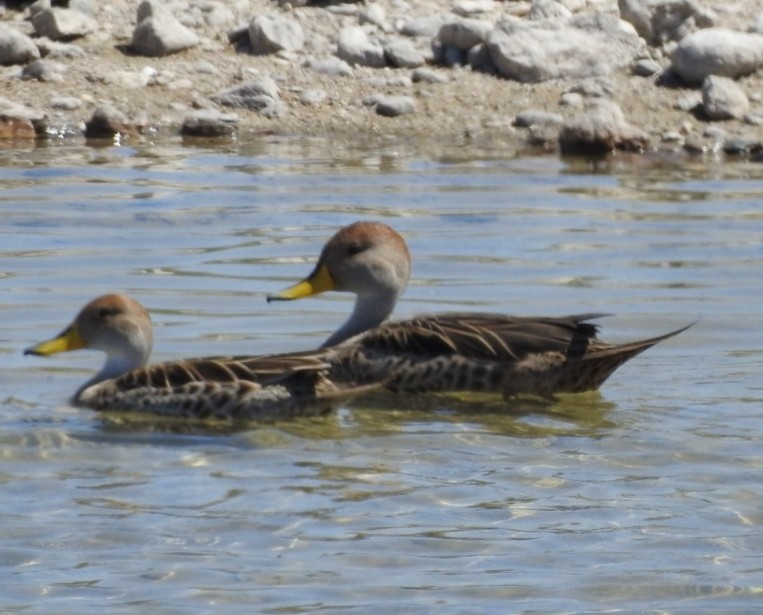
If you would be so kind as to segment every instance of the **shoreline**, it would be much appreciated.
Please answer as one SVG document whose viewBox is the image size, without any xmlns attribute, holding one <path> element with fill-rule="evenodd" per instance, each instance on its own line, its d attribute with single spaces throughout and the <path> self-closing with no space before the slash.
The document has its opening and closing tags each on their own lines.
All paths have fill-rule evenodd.
<svg viewBox="0 0 763 615">
<path fill-rule="evenodd" d="M 677 47 L 694 32 L 735 28 L 757 45 L 763 38 L 763 12 L 750 0 L 725 13 L 710 5 L 701 7 L 680 39 L 647 44 L 611 1 L 503 2 L 491 0 L 429 1 L 408 4 L 391 0 L 362 3 L 323 2 L 316 6 L 298 6 L 262 0 L 228 3 L 179 0 L 164 8 L 158 3 L 70 1 L 68 9 L 46 8 L 42 1 L 0 11 L 0 24 L 25 36 L 37 47 L 40 58 L 1 67 L 0 143 L 34 139 L 122 138 L 141 139 L 141 134 L 215 136 L 277 135 L 357 139 L 429 138 L 442 141 L 500 143 L 515 149 L 528 148 L 553 154 L 605 154 L 611 151 L 706 154 L 723 152 L 757 159 L 763 155 L 763 43 L 759 67 L 735 79 L 717 79 L 719 84 L 741 90 L 747 105 L 727 119 L 711 119 L 706 83 L 689 84 L 673 75 Z M 573 74 L 531 82 L 508 78 L 498 68 L 503 40 L 495 35 L 500 26 L 505 40 L 547 31 L 560 38 L 573 36 L 581 26 L 586 37 L 605 35 L 605 44 L 621 48 L 620 39 L 627 35 L 626 63 L 605 69 L 598 65 L 573 69 Z M 162 28 L 175 22 L 194 36 L 197 42 L 177 52 L 151 56 L 138 53 L 137 28 L 152 19 Z M 298 25 L 305 35 L 300 48 L 290 50 L 288 39 L 278 51 L 253 53 L 252 22 L 260 14 Z M 90 19 L 88 34 L 54 40 L 39 36 L 37 11 L 75 11 Z M 362 36 L 358 44 L 370 45 L 354 63 L 339 59 L 337 38 L 350 30 Z M 480 36 L 483 29 L 486 43 L 458 49 L 464 36 Z M 426 34 L 415 36 L 400 33 L 418 22 Z M 384 66 L 367 54 L 382 45 Z M 531 19 L 538 5 L 553 15 Z M 442 24 L 467 24 L 454 35 Z M 594 30 L 581 22 L 597 18 Z"/>
</svg>

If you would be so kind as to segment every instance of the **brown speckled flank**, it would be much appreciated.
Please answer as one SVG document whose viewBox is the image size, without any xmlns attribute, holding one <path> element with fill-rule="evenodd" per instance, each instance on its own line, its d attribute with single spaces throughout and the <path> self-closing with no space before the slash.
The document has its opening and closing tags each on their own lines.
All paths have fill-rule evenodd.
<svg viewBox="0 0 763 615">
<path fill-rule="evenodd" d="M 473 313 L 426 315 L 407 320 L 382 324 L 391 313 L 410 276 L 411 258 L 404 239 L 388 225 L 377 222 L 357 222 L 339 230 L 326 244 L 313 271 L 307 278 L 273 296 L 268 300 L 288 300 L 311 296 L 330 290 L 352 292 L 357 297 L 353 312 L 348 319 L 323 345 L 351 349 L 342 365 L 357 381 L 386 381 L 387 389 L 397 392 L 453 391 L 482 391 L 502 393 L 506 398 L 527 393 L 549 398 L 558 393 L 575 393 L 597 389 L 623 363 L 659 342 L 683 331 L 686 327 L 656 338 L 619 345 L 608 344 L 597 339 L 597 326 L 587 321 L 602 315 L 589 314 L 560 317 L 515 317 L 502 315 Z"/>
</svg>

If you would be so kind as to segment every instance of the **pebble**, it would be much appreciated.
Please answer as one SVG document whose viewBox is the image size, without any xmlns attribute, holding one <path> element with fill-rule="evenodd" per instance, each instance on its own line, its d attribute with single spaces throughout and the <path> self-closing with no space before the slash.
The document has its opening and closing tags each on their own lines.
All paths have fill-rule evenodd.
<svg viewBox="0 0 763 615">
<path fill-rule="evenodd" d="M 460 0 L 452 4 L 451 11 L 457 15 L 465 17 L 469 17 L 480 14 L 491 13 L 496 10 L 496 2 L 493 0 Z"/>
<path fill-rule="evenodd" d="M 79 98 L 71 96 L 53 96 L 50 101 L 50 106 L 54 109 L 72 111 L 81 108 L 84 104 L 82 100 Z"/>
<path fill-rule="evenodd" d="M 86 122 L 85 129 L 85 138 L 105 138 L 112 139 L 118 136 L 126 136 L 138 133 L 141 127 L 130 121 L 126 115 L 111 105 L 104 105 L 97 108 L 93 113 L 89 121 Z"/>
<path fill-rule="evenodd" d="M 36 44 L 31 38 L 4 23 L 0 23 L 0 65 L 6 65 L 23 64 L 40 58 L 40 53 Z"/>
<path fill-rule="evenodd" d="M 291 19 L 277 15 L 262 14 L 252 19 L 248 28 L 249 39 L 252 51 L 256 54 L 267 54 L 282 51 L 298 51 L 303 48 L 305 41 L 305 35 L 299 23 Z"/>
<path fill-rule="evenodd" d="M 540 125 L 549 125 L 560 126 L 563 122 L 563 116 L 559 114 L 544 111 L 532 110 L 527 110 L 521 112 L 516 115 L 514 120 L 513 125 L 517 127 L 529 128 Z"/>
<path fill-rule="evenodd" d="M 398 31 L 403 35 L 416 38 L 432 38 L 436 37 L 446 18 L 444 15 L 436 15 L 406 19 L 402 20 L 398 27 Z"/>
<path fill-rule="evenodd" d="M 584 114 L 571 119 L 564 123 L 559 134 L 559 144 L 561 152 L 567 154 L 603 155 L 616 150 L 634 151 L 638 152 L 643 151 L 648 143 L 648 136 L 644 132 L 628 123 L 625 119 L 620 107 L 612 101 L 605 99 L 597 99 Z"/>
<path fill-rule="evenodd" d="M 381 44 L 370 39 L 363 28 L 359 26 L 351 26 L 342 29 L 339 33 L 337 43 L 337 56 L 351 65 L 356 65 L 374 67 L 378 68 L 386 66 L 386 60 L 384 50 Z"/>
<path fill-rule="evenodd" d="M 83 48 L 78 45 L 71 43 L 67 43 L 51 40 L 43 37 L 36 40 L 36 44 L 39 50 L 41 55 L 47 59 L 74 60 L 85 58 L 87 54 Z"/>
<path fill-rule="evenodd" d="M 402 68 L 416 68 L 425 65 L 425 60 L 423 56 L 409 39 L 398 38 L 387 42 L 383 47 L 384 53 L 388 63 L 392 66 Z"/>
<path fill-rule="evenodd" d="M 307 61 L 307 66 L 312 70 L 318 73 L 331 76 L 342 76 L 347 77 L 353 75 L 353 69 L 348 63 L 341 59 L 334 56 L 332 57 Z"/>
<path fill-rule="evenodd" d="M 702 87 L 702 108 L 706 117 L 713 120 L 743 119 L 750 108 L 749 101 L 743 89 L 732 79 L 711 75 L 704 79 Z"/>
<path fill-rule="evenodd" d="M 94 32 L 98 27 L 97 22 L 91 17 L 77 10 L 56 7 L 43 9 L 32 16 L 32 23 L 38 35 L 47 37 L 53 40 L 69 40 L 81 37 Z"/>
<path fill-rule="evenodd" d="M 64 80 L 64 74 L 67 69 L 67 65 L 51 60 L 45 59 L 41 59 L 30 63 L 25 66 L 22 72 L 21 79 L 33 79 L 45 82 L 60 82 Z"/>
<path fill-rule="evenodd" d="M 222 113 L 213 109 L 202 109 L 193 112 L 184 118 L 180 133 L 185 136 L 204 137 L 213 137 L 230 136 L 236 132 L 238 123 L 238 118 L 235 114 L 229 113 Z"/>
<path fill-rule="evenodd" d="M 266 115 L 279 114 L 281 105 L 278 86 L 270 76 L 261 76 L 223 91 L 211 97 L 213 101 L 225 106 L 243 108 L 261 112 Z"/>
<path fill-rule="evenodd" d="M 652 77 L 658 75 L 662 70 L 661 66 L 656 62 L 650 59 L 640 59 L 632 64 L 631 69 L 633 75 L 641 77 Z"/>
<path fill-rule="evenodd" d="M 409 96 L 399 96 L 376 95 L 365 98 L 363 102 L 367 106 L 373 106 L 377 114 L 387 117 L 394 117 L 415 112 L 416 108 L 415 100 Z"/>
<path fill-rule="evenodd" d="M 200 43 L 198 36 L 169 13 L 163 6 L 149 0 L 145 0 L 138 6 L 138 22 L 133 31 L 131 47 L 134 51 L 140 55 L 151 57 L 159 57 L 181 52 Z"/>
<path fill-rule="evenodd" d="M 432 84 L 437 83 L 447 83 L 450 79 L 447 73 L 442 72 L 426 67 L 421 67 L 412 71 L 411 76 L 412 82 L 417 83 L 428 83 Z"/>
<path fill-rule="evenodd" d="M 309 89 L 302 93 L 299 100 L 304 105 L 312 106 L 321 104 L 326 101 L 328 96 L 325 90 L 315 89 Z"/>
<path fill-rule="evenodd" d="M 689 84 L 700 84 L 708 74 L 734 78 L 750 74 L 763 67 L 763 35 L 739 32 L 721 28 L 711 28 L 698 31 L 690 34 L 680 41 L 671 56 L 672 70 Z"/>
<path fill-rule="evenodd" d="M 440 27 L 437 38 L 444 47 L 452 47 L 465 52 L 473 47 L 486 41 L 494 26 L 490 21 L 473 19 L 458 19 L 444 24 Z"/>
</svg>

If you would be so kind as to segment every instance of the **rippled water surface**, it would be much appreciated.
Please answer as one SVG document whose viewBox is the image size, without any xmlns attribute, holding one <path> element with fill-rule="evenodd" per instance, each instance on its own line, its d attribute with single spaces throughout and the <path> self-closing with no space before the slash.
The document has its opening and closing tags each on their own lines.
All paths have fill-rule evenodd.
<svg viewBox="0 0 763 615">
<path fill-rule="evenodd" d="M 593 164 L 458 147 L 426 151 L 407 143 L 369 148 L 329 142 L 268 139 L 213 148 L 160 145 L 113 148 L 66 146 L 0 152 L 0 611 L 10 613 L 580 613 L 757 613 L 763 595 L 763 165 L 745 162 L 623 158 Z M 156 329 L 155 360 L 224 353 L 257 354 L 315 347 L 345 318 L 352 298 L 339 294 L 287 304 L 266 304 L 264 297 L 307 274 L 324 240 L 340 226 L 358 219 L 383 219 L 405 234 L 414 257 L 414 275 L 396 314 L 456 309 L 556 315 L 589 311 L 615 314 L 602 320 L 602 337 L 616 342 L 659 334 L 699 319 L 693 329 L 652 349 L 621 368 L 598 394 L 569 396 L 552 406 L 482 397 L 383 397 L 358 401 L 327 418 L 230 430 L 217 427 L 133 420 L 72 408 L 65 401 L 103 359 L 89 350 L 43 358 L 22 356 L 23 349 L 62 330 L 86 300 L 107 291 L 129 292 L 151 309 Z"/>
</svg>

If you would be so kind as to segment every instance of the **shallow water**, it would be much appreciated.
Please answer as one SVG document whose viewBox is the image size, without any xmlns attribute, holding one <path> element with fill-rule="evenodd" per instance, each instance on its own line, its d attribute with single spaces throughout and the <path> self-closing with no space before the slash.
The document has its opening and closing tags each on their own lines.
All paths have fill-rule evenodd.
<svg viewBox="0 0 763 615">
<path fill-rule="evenodd" d="M 333 142 L 270 139 L 210 148 L 169 143 L 102 149 L 65 145 L 27 150 L 0 150 L 0 456 L 0 611 L 29 613 L 388 613 L 755 613 L 763 592 L 763 453 L 763 313 L 763 165 L 744 162 L 625 158 L 593 164 L 458 147 L 424 150 L 407 143 L 368 148 Z M 358 401 L 327 418 L 235 430 L 100 415 L 68 406 L 65 400 L 102 360 L 86 350 L 46 359 L 22 356 L 23 349 L 62 330 L 85 301 L 105 291 L 127 291 L 150 308 L 156 326 L 156 360 L 209 354 L 282 352 L 317 346 L 346 315 L 352 300 L 340 294 L 288 304 L 266 304 L 264 297 L 307 274 L 324 240 L 338 227 L 358 219 L 384 219 L 407 236 L 414 258 L 414 278 L 396 313 L 465 309 L 551 315 L 594 311 L 616 314 L 602 321 L 602 337 L 615 342 L 660 334 L 698 319 L 696 326 L 621 367 L 600 393 L 566 397 L 552 407 L 480 396 L 377 398 Z"/>
</svg>

